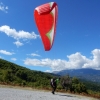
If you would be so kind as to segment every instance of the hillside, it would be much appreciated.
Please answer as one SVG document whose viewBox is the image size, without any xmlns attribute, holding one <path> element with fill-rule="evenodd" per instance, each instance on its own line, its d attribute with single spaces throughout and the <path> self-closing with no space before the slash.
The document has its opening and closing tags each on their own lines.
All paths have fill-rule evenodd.
<svg viewBox="0 0 100 100">
<path fill-rule="evenodd" d="M 48 87 L 50 84 L 50 80 L 52 76 L 51 74 L 42 72 L 41 71 L 37 71 L 31 70 L 29 69 L 18 65 L 7 61 L 2 59 L 0 59 L 0 83 L 2 84 L 6 84 L 17 85 L 24 86 L 39 87 Z"/>
</svg>

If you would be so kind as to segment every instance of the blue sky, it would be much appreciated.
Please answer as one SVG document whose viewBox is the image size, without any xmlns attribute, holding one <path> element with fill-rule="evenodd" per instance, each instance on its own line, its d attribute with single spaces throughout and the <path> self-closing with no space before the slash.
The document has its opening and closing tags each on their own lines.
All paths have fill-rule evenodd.
<svg viewBox="0 0 100 100">
<path fill-rule="evenodd" d="M 58 19 L 57 23 L 56 34 L 53 46 L 51 50 L 49 51 L 45 51 L 38 31 L 35 23 L 33 14 L 36 7 L 45 3 L 52 2 L 49 0 L 0 0 L 0 59 L 4 59 L 17 64 L 28 68 L 33 70 L 46 71 L 52 72 L 53 71 L 58 71 L 66 69 L 90 68 L 100 70 L 100 0 L 55 0 L 55 1 L 58 5 Z"/>
</svg>

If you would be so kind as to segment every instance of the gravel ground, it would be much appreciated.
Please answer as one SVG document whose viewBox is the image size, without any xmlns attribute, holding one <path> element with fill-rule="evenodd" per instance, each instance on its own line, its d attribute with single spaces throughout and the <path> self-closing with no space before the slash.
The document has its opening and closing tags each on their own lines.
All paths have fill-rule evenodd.
<svg viewBox="0 0 100 100">
<path fill-rule="evenodd" d="M 76 95 L 65 93 L 61 93 L 57 92 L 53 95 L 50 91 L 45 91 L 39 90 L 41 91 L 37 90 L 29 90 L 25 89 L 13 88 L 4 87 L 0 87 L 0 100 L 100 100 L 100 99 L 98 99 L 82 96 Z"/>
</svg>

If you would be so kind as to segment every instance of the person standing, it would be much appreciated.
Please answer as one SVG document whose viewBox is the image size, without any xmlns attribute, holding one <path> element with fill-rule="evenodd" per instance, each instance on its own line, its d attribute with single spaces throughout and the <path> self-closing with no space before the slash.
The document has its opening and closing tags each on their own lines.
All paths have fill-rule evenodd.
<svg viewBox="0 0 100 100">
<path fill-rule="evenodd" d="M 51 79 L 51 83 L 50 83 L 52 88 L 52 92 L 54 95 L 57 87 L 58 82 L 59 83 L 60 78 L 55 79 L 57 78 L 53 78 Z"/>
</svg>

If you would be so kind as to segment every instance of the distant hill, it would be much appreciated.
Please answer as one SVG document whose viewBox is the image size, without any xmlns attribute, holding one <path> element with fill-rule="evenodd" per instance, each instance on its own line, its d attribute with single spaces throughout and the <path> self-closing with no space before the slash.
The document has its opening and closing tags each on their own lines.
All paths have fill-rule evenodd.
<svg viewBox="0 0 100 100">
<path fill-rule="evenodd" d="M 73 69 L 69 70 L 65 70 L 53 72 L 55 74 L 62 75 L 60 76 L 66 75 L 70 75 L 72 77 L 79 77 L 77 78 L 88 80 L 94 82 L 100 82 L 100 70 L 91 69 L 87 68 L 83 68 L 85 69 L 75 69 L 71 70 Z"/>
</svg>

